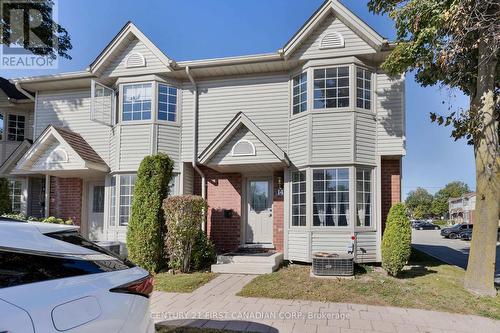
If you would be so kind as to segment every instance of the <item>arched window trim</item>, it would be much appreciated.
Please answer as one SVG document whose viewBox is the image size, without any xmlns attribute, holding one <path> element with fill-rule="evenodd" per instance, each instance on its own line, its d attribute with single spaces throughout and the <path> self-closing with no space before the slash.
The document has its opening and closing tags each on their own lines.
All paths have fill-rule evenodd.
<svg viewBox="0 0 500 333">
<path fill-rule="evenodd" d="M 251 141 L 243 139 L 241 139 L 234 144 L 231 151 L 232 156 L 255 156 L 256 153 L 255 146 Z M 252 152 L 250 153 L 236 153 L 235 151 L 235 147 L 241 143 L 245 143 L 249 144 L 252 148 Z"/>
<path fill-rule="evenodd" d="M 341 48 L 345 46 L 345 42 L 344 38 L 340 32 L 335 31 L 333 32 L 326 33 L 321 40 L 320 47 L 320 49 L 326 49 Z M 328 45 L 325 40 L 333 38 L 331 37 L 334 36 L 339 40 L 339 43 L 335 45 Z"/>
</svg>

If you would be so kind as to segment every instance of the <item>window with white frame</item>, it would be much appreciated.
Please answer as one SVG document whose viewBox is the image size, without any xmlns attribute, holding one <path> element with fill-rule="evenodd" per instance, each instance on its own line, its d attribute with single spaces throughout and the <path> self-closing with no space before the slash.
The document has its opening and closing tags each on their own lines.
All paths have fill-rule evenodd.
<svg viewBox="0 0 500 333">
<path fill-rule="evenodd" d="M 0 140 L 3 140 L 4 136 L 4 115 L 0 113 Z"/>
<path fill-rule="evenodd" d="M 340 226 L 347 226 L 349 223 L 349 168 L 333 168 L 331 169 L 317 169 L 313 170 L 313 226 L 325 227 Z"/>
<path fill-rule="evenodd" d="M 111 202 L 110 207 L 110 213 L 109 217 L 111 226 L 115 226 L 116 224 L 116 196 L 117 188 L 116 190 L 117 175 L 116 177 L 115 175 L 111 177 L 110 188 L 110 198 Z"/>
<path fill-rule="evenodd" d="M 176 120 L 177 98 L 177 88 L 164 84 L 158 84 L 158 120 L 165 120 L 175 122 Z"/>
<path fill-rule="evenodd" d="M 21 212 L 22 192 L 22 181 L 18 180 L 12 180 L 14 179 L 10 180 L 9 181 L 10 194 L 11 202 L 12 206 L 11 207 L 13 213 L 19 213 Z"/>
<path fill-rule="evenodd" d="M 365 69 L 361 68 L 356 68 L 356 107 L 371 110 L 371 72 Z"/>
<path fill-rule="evenodd" d="M 335 108 L 349 107 L 349 66 L 340 67 L 321 69 L 314 69 L 314 109 Z"/>
<path fill-rule="evenodd" d="M 24 141 L 25 135 L 25 116 L 12 114 L 8 114 L 8 132 L 7 139 L 10 141 Z"/>
<path fill-rule="evenodd" d="M 298 75 L 293 78 L 293 114 L 296 114 L 307 111 L 307 72 Z"/>
<path fill-rule="evenodd" d="M 145 120 L 151 119 L 151 115 L 152 103 L 151 104 L 152 96 L 152 83 L 143 83 L 141 84 L 128 84 L 123 86 L 122 115 L 122 121 Z"/>
<path fill-rule="evenodd" d="M 132 201 L 134 189 L 134 185 L 136 180 L 136 174 L 128 174 L 124 175 L 120 175 L 119 194 L 119 226 L 127 226 L 129 221 L 131 210 Z"/>
<path fill-rule="evenodd" d="M 371 170 L 367 169 L 357 169 L 356 174 L 356 191 L 357 213 L 357 218 L 356 227 L 370 227 L 372 224 L 372 203 L 371 174 Z"/>
<path fill-rule="evenodd" d="M 306 226 L 306 172 L 304 171 L 292 172 L 292 182 L 291 180 L 292 188 L 292 226 Z"/>
</svg>

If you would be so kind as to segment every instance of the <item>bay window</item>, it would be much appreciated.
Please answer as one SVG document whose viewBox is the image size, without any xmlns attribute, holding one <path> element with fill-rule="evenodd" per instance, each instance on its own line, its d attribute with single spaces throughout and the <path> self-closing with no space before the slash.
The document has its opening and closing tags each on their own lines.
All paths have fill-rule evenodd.
<svg viewBox="0 0 500 333">
<path fill-rule="evenodd" d="M 371 72 L 365 69 L 357 67 L 356 70 L 356 107 L 369 110 L 371 109 Z"/>
<path fill-rule="evenodd" d="M 140 84 L 128 84 L 123 86 L 122 116 L 122 121 L 143 120 L 151 120 L 152 90 L 152 83 L 142 83 Z"/>
<path fill-rule="evenodd" d="M 129 221 L 131 211 L 132 201 L 136 176 L 135 174 L 129 174 L 125 175 L 120 175 L 120 184 L 119 189 L 120 193 L 119 200 L 119 226 L 127 226 Z"/>
<path fill-rule="evenodd" d="M 349 222 L 349 168 L 332 168 L 330 169 L 317 169 L 313 170 L 313 226 L 329 227 L 336 226 L 348 226 Z"/>
<path fill-rule="evenodd" d="M 158 120 L 165 120 L 175 122 L 176 120 L 177 96 L 177 88 L 164 84 L 158 84 Z"/>
<path fill-rule="evenodd" d="M 371 170 L 367 169 L 357 169 L 356 174 L 356 193 L 357 211 L 356 209 L 357 218 L 356 227 L 370 227 L 372 224 L 372 197 L 371 174 Z"/>
<path fill-rule="evenodd" d="M 320 69 L 314 69 L 314 109 L 336 108 L 349 107 L 349 67 L 346 66 L 332 68 Z"/>
<path fill-rule="evenodd" d="M 293 81 L 293 114 L 298 114 L 307 111 L 307 72 L 294 76 Z"/>
<path fill-rule="evenodd" d="M 25 135 L 25 116 L 12 114 L 8 114 L 8 126 L 7 139 L 10 141 L 24 141 Z"/>
<path fill-rule="evenodd" d="M 306 226 L 306 171 L 300 171 L 292 173 L 292 182 L 291 180 L 292 188 L 292 226 Z"/>
</svg>

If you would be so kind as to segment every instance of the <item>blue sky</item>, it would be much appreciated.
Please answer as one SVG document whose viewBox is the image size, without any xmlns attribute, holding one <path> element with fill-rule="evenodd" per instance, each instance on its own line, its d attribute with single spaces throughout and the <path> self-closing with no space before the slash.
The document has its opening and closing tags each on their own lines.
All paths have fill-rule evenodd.
<svg viewBox="0 0 500 333">
<path fill-rule="evenodd" d="M 134 1 L 130 0 L 58 0 L 58 20 L 70 33 L 73 45 L 72 60 L 60 60 L 58 69 L 33 71 L 3 70 L 0 75 L 6 77 L 14 77 L 84 70 L 128 20 L 132 20 L 165 54 L 178 61 L 185 60 L 273 52 L 282 47 L 322 3 L 323 0 L 171 0 Z M 403 163 L 403 195 L 419 186 L 434 192 L 451 180 L 461 180 L 475 188 L 475 180 L 473 150 L 463 141 L 454 142 L 450 137 L 451 130 L 430 123 L 429 112 L 447 112 L 450 99 L 454 107 L 467 105 L 467 98 L 459 94 L 455 96 L 444 89 L 437 87 L 422 88 L 414 81 L 412 73 L 407 75 L 406 86 L 407 155 Z M 343 0 L 344 4 L 386 38 L 392 39 L 394 35 L 393 24 L 388 18 L 369 14 L 364 0 Z"/>
</svg>

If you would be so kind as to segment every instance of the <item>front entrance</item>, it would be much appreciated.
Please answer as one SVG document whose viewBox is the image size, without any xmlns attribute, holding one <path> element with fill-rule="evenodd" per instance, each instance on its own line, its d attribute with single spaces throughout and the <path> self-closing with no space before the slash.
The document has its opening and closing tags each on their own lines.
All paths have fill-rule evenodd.
<svg viewBox="0 0 500 333">
<path fill-rule="evenodd" d="M 273 237 L 272 195 L 272 178 L 268 177 L 260 177 L 258 178 L 249 178 L 247 182 L 247 194 L 246 198 L 247 204 L 247 221 L 245 231 L 245 240 L 247 244 L 271 244 Z"/>
<path fill-rule="evenodd" d="M 88 187 L 89 191 L 89 202 L 88 227 L 89 235 L 88 235 L 91 240 L 104 240 L 104 208 L 105 188 L 104 183 L 100 182 L 91 182 Z"/>
</svg>

